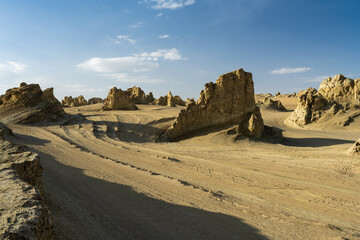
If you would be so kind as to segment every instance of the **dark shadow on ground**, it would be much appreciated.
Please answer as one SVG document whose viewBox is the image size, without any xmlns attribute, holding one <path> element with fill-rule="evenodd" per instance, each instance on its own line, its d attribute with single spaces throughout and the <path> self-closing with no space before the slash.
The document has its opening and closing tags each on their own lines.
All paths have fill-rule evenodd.
<svg viewBox="0 0 360 240">
<path fill-rule="evenodd" d="M 260 234 L 258 230 L 235 217 L 219 213 L 206 211 L 198 208 L 178 205 L 155 199 L 141 193 L 136 192 L 132 187 L 95 178 L 85 175 L 82 169 L 76 168 L 59 163 L 54 157 L 28 146 L 27 149 L 40 155 L 41 162 L 44 168 L 44 173 L 42 178 L 48 204 L 53 216 L 57 239 L 182 239 L 269 239 Z M 37 139 L 38 144 L 47 140 Z M 19 138 L 17 143 L 23 142 Z"/>
<path fill-rule="evenodd" d="M 284 137 L 283 139 L 283 143 L 288 146 L 307 147 L 323 147 L 337 145 L 343 144 L 354 143 L 354 141 L 346 140 L 342 139 L 322 138 L 294 138 Z"/>
</svg>

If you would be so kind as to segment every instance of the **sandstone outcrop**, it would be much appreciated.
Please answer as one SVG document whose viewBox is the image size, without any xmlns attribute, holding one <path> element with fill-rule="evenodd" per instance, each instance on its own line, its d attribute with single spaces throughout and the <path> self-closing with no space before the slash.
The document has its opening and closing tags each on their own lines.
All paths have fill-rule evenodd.
<svg viewBox="0 0 360 240">
<path fill-rule="evenodd" d="M 349 155 L 359 155 L 360 153 L 360 139 L 359 139 L 347 150 L 346 154 Z"/>
<path fill-rule="evenodd" d="M 333 77 L 333 78 L 329 77 L 322 82 L 319 88 L 319 92 L 323 97 L 329 101 L 335 102 L 339 104 L 346 105 L 351 105 L 355 106 L 360 104 L 360 79 L 355 79 L 355 80 L 347 78 L 341 74 L 340 74 Z"/>
<path fill-rule="evenodd" d="M 91 98 L 88 100 L 88 104 L 90 105 L 93 104 L 102 103 L 105 101 L 101 98 L 93 97 L 95 98 Z"/>
<path fill-rule="evenodd" d="M 160 105 L 172 107 L 176 107 L 176 105 L 180 106 L 184 106 L 186 105 L 184 101 L 183 101 L 179 95 L 173 96 L 170 90 L 167 95 L 163 97 L 164 96 L 159 97 L 159 99 L 156 99 L 153 104 L 156 105 Z"/>
<path fill-rule="evenodd" d="M 76 107 L 81 106 L 88 105 L 88 101 L 81 95 L 80 96 L 73 98 L 72 96 L 66 97 L 68 96 L 65 96 L 61 103 L 63 107 Z"/>
<path fill-rule="evenodd" d="M 52 222 L 42 196 L 42 186 L 41 179 L 42 169 L 38 155 L 30 152 L 25 151 L 21 148 L 10 143 L 5 139 L 12 134 L 11 130 L 2 124 L 0 124 L 0 177 L 1 181 L 0 188 L 0 239 L 54 239 L 54 233 L 52 227 Z"/>
<path fill-rule="evenodd" d="M 114 87 L 112 89 L 111 88 L 107 97 L 104 102 L 103 110 L 134 110 L 138 109 L 135 104 L 130 98 L 126 91 L 122 91 L 121 89 L 116 89 L 118 88 Z"/>
<path fill-rule="evenodd" d="M 195 102 L 187 105 L 186 109 L 181 111 L 172 126 L 164 134 L 164 139 L 173 140 L 192 132 L 213 127 L 222 127 L 229 124 L 238 124 L 238 132 L 240 136 L 252 136 L 259 138 L 263 130 L 264 126 L 262 118 L 259 109 L 255 104 L 252 74 L 244 71 L 243 68 L 235 71 L 222 75 L 217 79 L 216 83 L 209 83 L 205 84 L 205 90 L 201 91 L 199 99 Z"/>
<path fill-rule="evenodd" d="M 0 96 L 0 117 L 1 121 L 5 122 L 28 123 L 35 123 L 44 122 L 57 121 L 65 115 L 65 113 L 61 104 L 55 97 L 53 93 L 53 88 L 49 88 L 42 91 L 38 84 L 31 84 L 21 83 L 20 87 L 14 88 L 7 90 L 4 95 Z"/>
<path fill-rule="evenodd" d="M 258 105 L 262 107 L 267 109 L 271 109 L 279 111 L 286 111 L 286 109 L 282 104 L 280 100 L 273 100 L 270 98 L 266 97 L 262 100 L 259 100 L 258 103 Z"/>
<path fill-rule="evenodd" d="M 290 124 L 294 124 L 298 126 L 302 126 L 325 119 L 324 116 L 328 119 L 333 115 L 337 114 L 338 112 L 343 113 L 347 110 L 353 108 L 357 108 L 359 104 L 360 79 L 349 79 L 340 74 L 332 78 L 330 77 L 326 79 L 321 83 L 318 92 L 316 89 L 310 88 L 304 91 L 300 91 L 297 95 L 299 100 L 297 107 L 291 115 L 286 119 L 286 123 Z"/>
</svg>

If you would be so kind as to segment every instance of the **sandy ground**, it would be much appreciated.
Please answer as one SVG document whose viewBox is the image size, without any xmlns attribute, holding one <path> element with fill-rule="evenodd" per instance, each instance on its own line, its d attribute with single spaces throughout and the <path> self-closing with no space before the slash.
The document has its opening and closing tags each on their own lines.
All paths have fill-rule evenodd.
<svg viewBox="0 0 360 240">
<path fill-rule="evenodd" d="M 12 141 L 23 145 L 40 154 L 44 169 L 43 182 L 56 227 L 56 234 L 59 239 L 360 239 L 360 158 L 345 156 L 345 152 L 360 136 L 360 128 L 326 129 L 305 129 L 288 127 L 282 122 L 291 113 L 262 110 L 265 124 L 283 129 L 286 145 L 247 140 L 233 141 L 231 135 L 226 135 L 226 130 L 211 132 L 175 143 L 154 143 L 155 135 L 170 124 L 181 108 L 138 105 L 139 111 L 99 111 L 101 104 L 65 109 L 70 114 L 82 113 L 87 119 L 64 126 L 57 125 L 40 127 L 11 125 L 16 136 Z M 296 97 L 282 100 L 287 109 L 295 109 Z"/>
</svg>

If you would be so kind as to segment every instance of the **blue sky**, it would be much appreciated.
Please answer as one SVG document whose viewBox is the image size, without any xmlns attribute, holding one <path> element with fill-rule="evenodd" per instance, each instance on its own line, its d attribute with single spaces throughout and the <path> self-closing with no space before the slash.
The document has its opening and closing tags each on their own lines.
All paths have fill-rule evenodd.
<svg viewBox="0 0 360 240">
<path fill-rule="evenodd" d="M 292 93 L 311 86 L 317 88 L 322 80 L 329 76 L 341 73 L 350 78 L 360 78 L 360 19 L 357 15 L 360 11 L 360 1 L 356 0 L 158 0 L 91 0 L 84 1 L 64 0 L 51 1 L 36 0 L 0 0 L 0 94 L 24 81 L 28 83 L 39 83 L 42 88 L 54 87 L 56 97 L 61 99 L 65 96 L 106 97 L 109 89 L 114 86 L 124 89 L 137 85 L 147 92 L 152 91 L 156 97 L 164 95 L 170 90 L 175 94 L 184 98 L 193 97 L 197 99 L 204 84 L 210 81 L 215 81 L 221 74 L 241 68 L 252 73 L 256 92 L 261 93 L 274 92 Z"/>
</svg>

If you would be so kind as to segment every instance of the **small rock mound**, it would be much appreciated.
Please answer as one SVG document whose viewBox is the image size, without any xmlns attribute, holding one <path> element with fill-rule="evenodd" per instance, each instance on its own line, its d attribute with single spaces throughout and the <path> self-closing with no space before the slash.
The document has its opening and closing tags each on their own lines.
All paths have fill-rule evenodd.
<svg viewBox="0 0 360 240">
<path fill-rule="evenodd" d="M 360 153 L 360 139 L 359 139 L 347 150 L 346 154 L 349 155 L 359 155 Z"/>
<path fill-rule="evenodd" d="M 61 104 L 55 97 L 53 93 L 53 88 L 49 88 L 42 91 L 38 84 L 31 84 L 21 83 L 20 87 L 7 90 L 5 94 L 0 97 L 0 119 L 4 122 L 25 123 L 23 124 L 33 123 L 48 122 L 57 121 L 65 115 L 65 113 Z"/>
<path fill-rule="evenodd" d="M 88 101 L 89 106 L 90 105 L 95 104 L 102 103 L 105 101 L 101 98 L 93 97 L 94 98 L 90 98 Z"/>
<path fill-rule="evenodd" d="M 258 103 L 259 106 L 264 108 L 266 109 L 270 109 L 280 111 L 286 111 L 286 109 L 282 104 L 280 100 L 273 100 L 270 98 L 266 97 L 262 100 L 259 100 Z"/>
<path fill-rule="evenodd" d="M 104 102 L 103 110 L 134 110 L 138 109 L 127 93 L 126 91 L 122 91 L 121 89 L 116 89 L 118 88 L 114 87 L 112 89 L 111 88 L 107 97 Z"/>
<path fill-rule="evenodd" d="M 164 138 L 168 140 L 173 140 L 184 135 L 195 131 L 212 127 L 222 127 L 228 124 L 239 124 L 238 133 L 244 136 L 249 136 L 260 137 L 264 127 L 262 118 L 259 109 L 255 104 L 252 74 L 244 71 L 243 68 L 235 71 L 222 75 L 217 79 L 216 83 L 209 83 L 205 84 L 205 90 L 201 91 L 199 99 L 195 102 L 187 105 L 186 109 L 181 111 L 172 126 L 164 133 Z"/>
<path fill-rule="evenodd" d="M 65 96 L 61 103 L 63 107 L 76 107 L 81 106 L 88 105 L 88 101 L 81 95 L 80 96 L 73 98 L 70 95 L 69 97 Z"/>
</svg>

